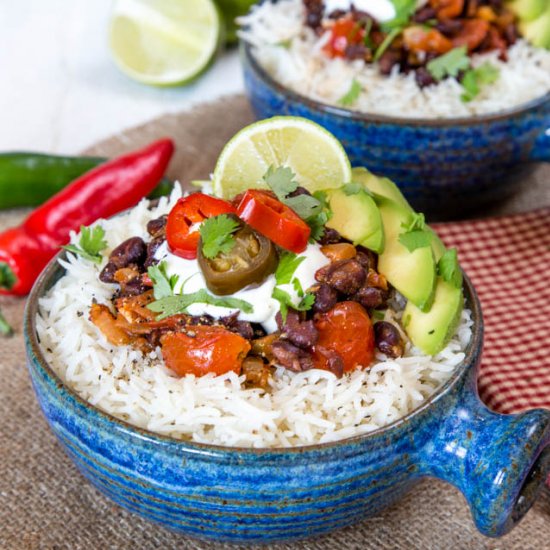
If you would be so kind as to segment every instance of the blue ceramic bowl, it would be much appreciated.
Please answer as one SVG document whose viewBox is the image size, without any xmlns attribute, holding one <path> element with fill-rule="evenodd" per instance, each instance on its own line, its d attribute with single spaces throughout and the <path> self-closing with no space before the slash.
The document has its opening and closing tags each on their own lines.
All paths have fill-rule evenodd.
<svg viewBox="0 0 550 550">
<path fill-rule="evenodd" d="M 381 430 L 342 441 L 298 448 L 254 450 L 183 442 L 133 427 L 89 405 L 63 384 L 48 364 L 40 348 L 35 325 L 38 300 L 64 273 L 55 260 L 49 265 L 32 290 L 25 313 L 24 329 L 29 372 L 40 406 L 54 434 L 83 475 L 104 494 L 132 512 L 187 535 L 216 541 L 268 543 L 317 536 L 376 514 L 395 501 L 423 477 L 430 476 L 446 480 L 460 489 L 466 498 L 479 531 L 494 538 L 508 532 L 530 508 L 547 475 L 550 461 L 550 411 L 534 410 L 518 415 L 499 415 L 488 410 L 478 399 L 476 380 L 482 346 L 483 326 L 479 302 L 469 280 L 465 280 L 466 299 L 475 319 L 473 337 L 464 360 L 445 385 L 413 413 Z"/>
<path fill-rule="evenodd" d="M 399 118 L 361 113 L 321 103 L 305 97 L 274 81 L 254 58 L 250 45 L 241 42 L 241 55 L 246 91 L 257 118 L 266 118 L 278 115 L 294 115 L 308 118 L 322 125 L 342 142 L 353 166 L 365 166 L 375 173 L 388 177 L 397 183 L 416 210 L 426 213 L 430 219 L 459 218 L 510 195 L 535 166 L 535 161 L 550 161 L 550 93 L 520 107 L 493 115 L 448 119 L 427 119 Z"/>
</svg>

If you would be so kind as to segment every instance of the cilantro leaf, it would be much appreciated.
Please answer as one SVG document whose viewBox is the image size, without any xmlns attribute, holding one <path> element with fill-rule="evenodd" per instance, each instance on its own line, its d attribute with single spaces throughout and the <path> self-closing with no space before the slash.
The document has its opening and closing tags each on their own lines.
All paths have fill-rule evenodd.
<svg viewBox="0 0 550 550">
<path fill-rule="evenodd" d="M 2 336 L 7 337 L 12 335 L 13 333 L 13 329 L 6 320 L 0 309 L 0 336 Z"/>
<path fill-rule="evenodd" d="M 290 283 L 295 272 L 299 265 L 305 260 L 305 256 L 297 256 L 296 254 L 286 251 L 281 256 L 275 274 L 276 284 L 281 285 Z"/>
<path fill-rule="evenodd" d="M 362 90 L 361 84 L 354 78 L 352 82 L 348 91 L 338 101 L 339 104 L 343 106 L 350 106 L 354 104 L 358 98 Z"/>
<path fill-rule="evenodd" d="M 175 274 L 169 277 L 166 271 L 166 262 L 161 262 L 160 264 L 151 266 L 148 269 L 148 274 L 154 284 L 154 295 L 156 300 L 158 300 L 173 295 L 175 286 L 180 278 Z"/>
<path fill-rule="evenodd" d="M 458 261 L 456 248 L 451 248 L 453 249 L 446 250 L 440 259 L 437 266 L 439 275 L 447 282 L 458 288 L 462 288 L 462 273 Z"/>
<path fill-rule="evenodd" d="M 455 77 L 459 74 L 459 72 L 467 70 L 470 66 L 470 60 L 467 54 L 467 46 L 460 46 L 462 47 L 457 47 L 442 55 L 428 62 L 426 68 L 435 80 L 439 81 L 448 76 Z"/>
<path fill-rule="evenodd" d="M 424 230 L 426 226 L 424 214 L 420 213 L 413 213 L 409 223 L 402 223 L 401 226 L 405 231 L 405 232 L 409 232 L 417 230 Z"/>
<path fill-rule="evenodd" d="M 203 221 L 200 227 L 200 232 L 202 243 L 202 252 L 205 257 L 209 259 L 215 258 L 219 253 L 229 253 L 235 244 L 233 233 L 239 229 L 241 223 L 225 214 L 221 214 L 207 219 Z"/>
<path fill-rule="evenodd" d="M 322 209 L 321 203 L 313 196 L 304 194 L 293 197 L 286 198 L 282 201 L 293 210 L 300 217 L 305 220 L 317 214 Z"/>
<path fill-rule="evenodd" d="M 254 311 L 253 305 L 244 300 L 228 297 L 219 297 L 211 295 L 205 289 L 201 289 L 196 292 L 185 294 L 164 297 L 146 306 L 152 311 L 161 314 L 157 317 L 157 321 L 174 315 L 187 313 L 187 308 L 194 303 L 202 303 L 225 308 L 238 309 L 246 313 L 250 313 Z"/>
<path fill-rule="evenodd" d="M 378 61 L 389 47 L 391 44 L 404 29 L 401 27 L 396 27 L 391 30 L 384 39 L 374 54 L 373 61 Z"/>
<path fill-rule="evenodd" d="M 304 291 L 300 280 L 296 277 L 292 279 L 292 285 L 295 291 L 300 298 L 304 297 Z"/>
<path fill-rule="evenodd" d="M 398 238 L 399 242 L 405 246 L 410 252 L 414 252 L 416 249 L 426 247 L 431 245 L 432 237 L 432 233 L 425 230 L 414 230 L 404 233 L 400 234 Z"/>
<path fill-rule="evenodd" d="M 488 62 L 487 62 L 476 68 L 468 70 L 464 75 L 461 82 L 464 92 L 461 96 L 461 100 L 464 102 L 468 102 L 475 98 L 480 92 L 482 86 L 493 83 L 499 78 L 500 72 L 498 68 Z"/>
<path fill-rule="evenodd" d="M 306 293 L 298 304 L 294 304 L 293 300 L 289 293 L 277 287 L 275 287 L 272 294 L 272 297 L 279 302 L 281 315 L 284 323 L 286 320 L 288 309 L 291 308 L 300 311 L 307 311 L 311 309 L 315 300 L 315 296 L 311 293 Z"/>
<path fill-rule="evenodd" d="M 5 262 L 0 262 L 0 289 L 11 290 L 17 282 L 17 278 L 14 273 L 10 266 Z"/>
<path fill-rule="evenodd" d="M 280 200 L 285 198 L 289 194 L 296 190 L 299 184 L 295 180 L 295 175 L 289 167 L 279 166 L 281 167 L 276 168 L 271 164 L 263 178 L 266 183 L 279 199 Z"/>
<path fill-rule="evenodd" d="M 101 263 L 102 257 L 101 253 L 108 245 L 104 238 L 105 236 L 105 230 L 99 225 L 92 228 L 84 226 L 80 226 L 80 234 L 79 245 L 69 245 L 62 247 L 66 250 L 76 254 L 88 260 L 98 264 Z"/>
<path fill-rule="evenodd" d="M 325 230 L 325 226 L 328 221 L 332 216 L 332 211 L 323 210 L 316 215 L 306 220 L 311 230 L 309 242 L 314 242 L 319 240 L 323 237 Z"/>
<path fill-rule="evenodd" d="M 405 27 L 416 10 L 417 0 L 391 0 L 395 10 L 396 15 L 392 20 L 382 23 L 383 30 L 387 32 L 388 30 Z"/>
</svg>

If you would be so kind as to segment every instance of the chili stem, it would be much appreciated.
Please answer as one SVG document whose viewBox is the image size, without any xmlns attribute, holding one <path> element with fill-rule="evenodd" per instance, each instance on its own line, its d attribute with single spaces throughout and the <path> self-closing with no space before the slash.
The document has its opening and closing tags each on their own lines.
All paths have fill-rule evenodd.
<svg viewBox="0 0 550 550">
<path fill-rule="evenodd" d="M 2 314 L 1 309 L 0 311 L 0 335 L 4 337 L 8 337 L 13 335 L 13 330 Z"/>
</svg>

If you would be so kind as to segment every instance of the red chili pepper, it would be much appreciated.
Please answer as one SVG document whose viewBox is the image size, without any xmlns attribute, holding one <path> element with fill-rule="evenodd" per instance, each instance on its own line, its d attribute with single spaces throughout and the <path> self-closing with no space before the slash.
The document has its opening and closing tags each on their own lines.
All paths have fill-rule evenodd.
<svg viewBox="0 0 550 550">
<path fill-rule="evenodd" d="M 256 190 L 247 190 L 244 195 L 237 209 L 237 215 L 255 229 L 283 248 L 297 253 L 301 252 L 306 248 L 311 231 L 309 226 L 290 208 L 278 200 L 268 191 Z"/>
<path fill-rule="evenodd" d="M 328 42 L 323 48 L 324 52 L 331 57 L 345 57 L 347 46 L 352 45 L 363 44 L 365 37 L 365 29 L 357 22 L 349 18 L 345 17 L 336 20 L 330 32 L 330 37 Z"/>
<path fill-rule="evenodd" d="M 197 249 L 200 236 L 198 225 L 206 219 L 221 214 L 236 213 L 235 209 L 229 202 L 200 193 L 194 193 L 179 200 L 168 215 L 166 230 L 166 234 L 168 245 L 174 254 L 187 259 L 195 259 L 197 255 Z"/>
<path fill-rule="evenodd" d="M 49 261 L 69 239 L 71 230 L 78 230 L 82 225 L 86 226 L 101 218 L 106 218 L 133 206 L 142 198 L 154 189 L 163 176 L 174 149 L 171 139 L 162 139 L 140 150 L 112 160 L 84 174 L 29 215 L 22 225 L 0 233 L 0 293 L 22 295 L 27 294 L 41 271 Z M 16 281 L 12 285 L 13 275 Z"/>
</svg>

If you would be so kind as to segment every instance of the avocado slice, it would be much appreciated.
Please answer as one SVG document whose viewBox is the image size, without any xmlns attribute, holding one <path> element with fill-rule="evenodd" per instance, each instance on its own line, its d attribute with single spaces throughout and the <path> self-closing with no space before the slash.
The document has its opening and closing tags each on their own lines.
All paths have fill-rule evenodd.
<svg viewBox="0 0 550 550">
<path fill-rule="evenodd" d="M 357 167 L 352 169 L 352 181 L 359 183 L 365 186 L 368 190 L 377 195 L 388 198 L 408 209 L 412 211 L 413 210 L 395 183 L 389 179 L 384 177 L 379 177 L 373 174 L 367 169 L 363 167 Z"/>
<path fill-rule="evenodd" d="M 411 252 L 399 242 L 399 236 L 403 231 L 402 225 L 409 225 L 415 213 L 390 199 L 383 198 L 378 204 L 384 227 L 386 241 L 384 251 L 378 258 L 378 269 L 394 287 L 410 301 L 422 310 L 426 310 L 430 308 L 434 296 L 436 276 L 436 262 L 431 246 L 422 247 Z"/>
<path fill-rule="evenodd" d="M 407 304 L 403 313 L 402 322 L 406 332 L 413 344 L 429 355 L 435 355 L 443 349 L 454 333 L 458 325 L 463 307 L 463 291 L 445 280 L 439 276 L 436 283 L 435 296 L 431 309 L 427 312 L 423 312 L 410 301 Z"/>
<path fill-rule="evenodd" d="M 521 21 L 529 22 L 536 19 L 546 11 L 548 7 L 547 0 L 514 0 L 509 3 L 509 7 L 517 14 Z"/>
<path fill-rule="evenodd" d="M 326 225 L 336 230 L 345 238 L 357 245 L 361 245 L 377 253 L 381 253 L 384 248 L 384 232 L 380 212 L 372 197 L 365 191 L 360 189 L 352 193 L 347 192 L 344 188 L 328 191 L 329 202 L 333 215 Z"/>
<path fill-rule="evenodd" d="M 534 46 L 543 48 L 550 49 L 550 9 L 545 13 L 544 13 L 534 20 L 520 23 L 520 29 L 524 37 Z"/>
</svg>

